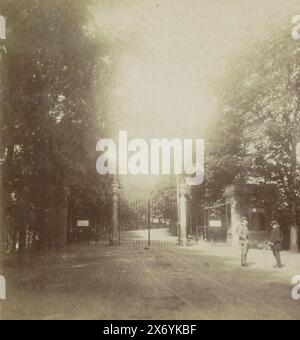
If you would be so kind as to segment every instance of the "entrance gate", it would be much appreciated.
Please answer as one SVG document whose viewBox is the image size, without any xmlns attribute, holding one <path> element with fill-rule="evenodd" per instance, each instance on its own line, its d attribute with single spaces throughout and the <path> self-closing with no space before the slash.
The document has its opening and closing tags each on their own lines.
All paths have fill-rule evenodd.
<svg viewBox="0 0 300 340">
<path fill-rule="evenodd" d="M 169 199 L 165 199 L 163 200 L 141 200 L 121 201 L 119 207 L 119 238 L 120 244 L 124 244 L 145 246 L 175 246 L 178 244 L 177 233 L 178 216 L 177 207 L 177 202 Z"/>
<path fill-rule="evenodd" d="M 112 187 L 112 198 L 110 211 L 100 218 L 94 220 L 83 226 L 73 226 L 69 233 L 69 238 L 70 242 L 80 243 L 97 244 L 105 246 L 108 245 L 112 246 L 126 244 L 130 245 L 153 246 L 176 246 L 178 243 L 178 236 L 182 237 L 179 226 L 179 211 L 178 203 L 180 196 L 176 187 L 172 187 L 155 194 L 155 198 L 148 199 L 125 199 L 117 181 L 115 180 Z M 85 223 L 88 219 L 88 215 L 81 214 L 81 220 Z M 188 217 L 187 212 L 184 216 Z"/>
</svg>

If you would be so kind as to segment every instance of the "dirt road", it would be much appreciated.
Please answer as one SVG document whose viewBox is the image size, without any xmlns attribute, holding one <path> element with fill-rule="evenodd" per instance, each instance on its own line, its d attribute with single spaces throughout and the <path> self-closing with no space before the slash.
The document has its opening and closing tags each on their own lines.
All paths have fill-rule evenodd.
<svg viewBox="0 0 300 340">
<path fill-rule="evenodd" d="M 196 249 L 173 247 L 156 247 L 148 249 L 142 247 L 132 246 L 108 247 L 84 246 L 71 248 L 63 254 L 55 254 L 28 258 L 20 264 L 7 267 L 5 271 L 8 298 L 2 305 L 2 319 L 200 319 L 300 319 L 300 301 L 294 301 L 291 297 L 291 287 L 290 280 L 259 269 L 251 268 L 242 269 L 238 264 L 221 257 Z"/>
</svg>

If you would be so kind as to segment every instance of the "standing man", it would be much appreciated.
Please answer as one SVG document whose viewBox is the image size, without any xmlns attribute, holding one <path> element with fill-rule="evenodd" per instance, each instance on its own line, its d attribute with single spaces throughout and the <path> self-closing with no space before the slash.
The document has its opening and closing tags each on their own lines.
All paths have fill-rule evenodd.
<svg viewBox="0 0 300 340">
<path fill-rule="evenodd" d="M 242 267 L 247 267 L 247 257 L 249 250 L 249 235 L 248 222 L 247 218 L 243 217 L 242 216 L 240 227 L 238 231 L 240 246 L 241 244 L 241 263 Z"/>
<path fill-rule="evenodd" d="M 281 232 L 279 223 L 275 220 L 274 219 L 271 223 L 272 230 L 271 233 L 271 240 L 269 244 L 270 244 L 272 250 L 277 263 L 278 264 L 274 267 L 277 268 L 282 268 L 283 266 L 281 260 L 281 254 L 280 256 L 282 238 L 281 237 Z"/>
</svg>

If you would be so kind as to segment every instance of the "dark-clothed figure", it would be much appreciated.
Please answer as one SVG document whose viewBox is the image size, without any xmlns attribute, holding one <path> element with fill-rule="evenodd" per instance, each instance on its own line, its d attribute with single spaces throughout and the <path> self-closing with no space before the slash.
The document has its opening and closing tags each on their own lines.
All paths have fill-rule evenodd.
<svg viewBox="0 0 300 340">
<path fill-rule="evenodd" d="M 275 220 L 271 222 L 272 229 L 271 233 L 271 237 L 270 245 L 277 263 L 276 268 L 282 268 L 281 255 L 280 256 L 282 238 L 281 237 L 281 232 L 280 227 L 277 221 L 275 221 Z"/>
<path fill-rule="evenodd" d="M 239 240 L 241 247 L 241 264 L 243 267 L 247 267 L 247 257 L 249 250 L 249 235 L 248 222 L 246 218 L 242 218 L 241 221 L 240 227 L 238 231 L 239 236 Z"/>
</svg>

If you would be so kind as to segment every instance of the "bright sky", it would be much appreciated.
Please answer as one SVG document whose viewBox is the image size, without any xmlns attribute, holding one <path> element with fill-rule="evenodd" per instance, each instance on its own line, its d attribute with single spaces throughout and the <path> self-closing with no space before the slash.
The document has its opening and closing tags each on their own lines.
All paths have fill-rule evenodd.
<svg viewBox="0 0 300 340">
<path fill-rule="evenodd" d="M 125 128 L 133 138 L 172 138 L 179 137 L 196 138 L 204 137 L 209 124 L 216 116 L 217 110 L 212 86 L 224 72 L 230 57 L 243 49 L 253 40 L 258 40 L 268 26 L 282 22 L 289 23 L 294 15 L 300 14 L 300 0 L 99 0 L 99 12 L 95 15 L 100 35 L 105 35 L 113 47 L 114 55 L 107 57 L 107 63 L 113 62 L 112 67 L 115 73 L 115 83 L 110 96 L 112 124 L 115 133 Z"/>
</svg>

